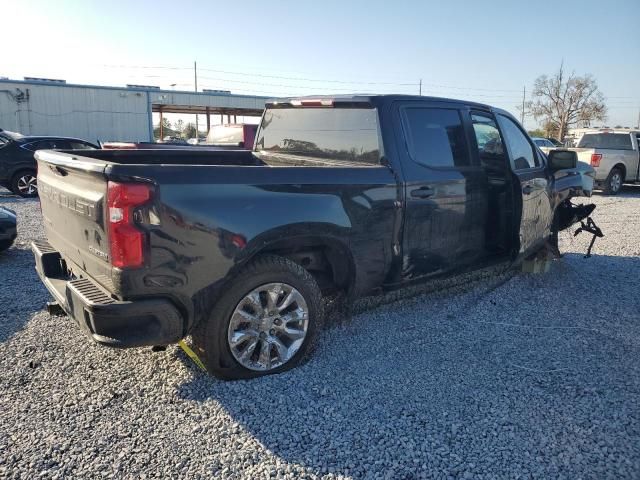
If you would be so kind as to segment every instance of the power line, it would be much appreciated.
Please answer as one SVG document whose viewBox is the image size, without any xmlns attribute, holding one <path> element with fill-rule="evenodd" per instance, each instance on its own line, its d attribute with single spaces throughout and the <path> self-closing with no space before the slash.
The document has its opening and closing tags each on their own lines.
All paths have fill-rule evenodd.
<svg viewBox="0 0 640 480">
<path fill-rule="evenodd" d="M 381 85 L 396 86 L 419 87 L 421 83 L 423 87 L 442 88 L 454 90 L 460 90 L 469 91 L 471 90 L 493 92 L 520 92 L 520 89 L 497 89 L 474 87 L 466 87 L 450 85 L 425 83 L 421 81 L 415 82 L 392 82 L 347 80 L 327 79 L 300 77 L 254 73 L 200 67 L 199 70 L 232 75 L 291 80 L 303 82 L 313 82 L 332 83 L 348 85 Z M 142 66 L 110 65 L 104 64 L 103 66 L 110 67 L 124 68 L 159 69 L 187 70 L 190 69 L 186 67 Z M 260 82 L 252 82 L 256 84 L 264 84 Z M 238 84 L 243 81 L 237 80 Z M 246 84 L 251 82 L 242 82 Z"/>
</svg>

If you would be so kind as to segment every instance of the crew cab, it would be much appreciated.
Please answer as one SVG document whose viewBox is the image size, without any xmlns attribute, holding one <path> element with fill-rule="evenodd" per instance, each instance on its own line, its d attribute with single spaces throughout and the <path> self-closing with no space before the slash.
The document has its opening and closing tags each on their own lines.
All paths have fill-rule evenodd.
<svg viewBox="0 0 640 480">
<path fill-rule="evenodd" d="M 37 273 L 60 305 L 97 343 L 117 347 L 168 345 L 191 334 L 196 352 L 211 373 L 226 379 L 247 378 L 284 371 L 308 356 L 323 319 L 323 294 L 342 294 L 349 300 L 431 278 L 506 262 L 518 263 L 553 242 L 558 231 L 587 216 L 595 207 L 573 205 L 571 198 L 592 195 L 594 170 L 576 159 L 576 153 L 558 150 L 545 157 L 510 113 L 481 104 L 429 97 L 385 95 L 283 99 L 268 103 L 258 130 L 254 150 L 153 150 L 100 150 L 83 152 L 37 151 L 41 203 L 47 240 L 33 243 Z"/>
<path fill-rule="evenodd" d="M 570 149 L 577 152 L 579 161 L 589 162 L 596 172 L 596 184 L 607 194 L 615 195 L 619 193 L 624 183 L 635 183 L 640 181 L 640 152 L 639 148 L 640 138 L 640 130 L 620 130 L 602 129 L 584 133 L 578 142 L 577 148 Z"/>
<path fill-rule="evenodd" d="M 618 130 L 605 128 L 586 131 L 579 139 L 576 147 L 567 149 L 577 153 L 579 161 L 588 163 L 594 168 L 596 176 L 596 187 L 602 190 L 604 194 L 617 195 L 620 191 L 624 183 L 636 183 L 640 181 L 640 130 L 622 129 Z M 540 148 L 546 155 L 556 147 L 545 146 Z"/>
</svg>

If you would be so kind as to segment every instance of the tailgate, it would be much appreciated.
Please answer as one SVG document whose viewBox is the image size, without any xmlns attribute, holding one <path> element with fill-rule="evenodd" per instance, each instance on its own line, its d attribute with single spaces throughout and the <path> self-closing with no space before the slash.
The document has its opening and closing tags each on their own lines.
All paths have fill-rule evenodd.
<svg viewBox="0 0 640 480">
<path fill-rule="evenodd" d="M 38 165 L 38 188 L 46 236 L 50 244 L 60 252 L 68 267 L 76 277 L 85 276 L 84 272 L 113 292 L 111 280 L 111 265 L 109 261 L 109 247 L 106 229 L 105 214 L 105 206 L 107 191 L 107 180 L 104 174 L 106 162 L 69 153 L 40 150 L 35 155 Z"/>
<path fill-rule="evenodd" d="M 577 154 L 579 162 L 580 161 L 589 164 L 591 163 L 591 158 L 592 154 L 596 151 L 592 148 L 571 148 L 567 150 L 575 151 Z"/>
</svg>

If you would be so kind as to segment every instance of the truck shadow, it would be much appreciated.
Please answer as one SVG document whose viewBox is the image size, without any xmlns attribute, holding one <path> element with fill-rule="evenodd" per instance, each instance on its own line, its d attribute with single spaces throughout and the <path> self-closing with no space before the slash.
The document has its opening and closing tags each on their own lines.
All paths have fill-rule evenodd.
<svg viewBox="0 0 640 480">
<path fill-rule="evenodd" d="M 535 451 L 549 459 L 564 447 L 548 443 L 548 438 L 572 438 L 582 446 L 581 454 L 599 459 L 598 436 L 611 441 L 604 430 L 580 430 L 568 420 L 579 406 L 583 424 L 616 424 L 614 417 L 633 415 L 640 375 L 640 323 L 638 319 L 640 301 L 629 275 L 640 270 L 640 258 L 597 255 L 585 260 L 581 254 L 573 253 L 554 263 L 549 273 L 540 275 L 519 274 L 497 283 L 487 279 L 486 284 L 452 292 L 432 292 L 356 314 L 350 323 L 324 331 L 312 361 L 287 373 L 248 381 L 221 382 L 194 369 L 192 379 L 179 387 L 176 395 L 191 402 L 217 401 L 245 431 L 275 455 L 314 474 L 366 475 L 365 464 L 390 478 L 417 478 L 417 472 L 443 471 L 455 476 L 457 466 L 485 457 L 489 452 L 510 452 L 514 443 L 523 451 Z M 628 434 L 621 433 L 615 442 L 633 441 Z M 377 456 L 388 449 L 390 458 L 372 457 L 372 445 Z"/>
<path fill-rule="evenodd" d="M 0 299 L 0 343 L 4 343 L 27 324 L 33 314 L 41 310 L 50 297 L 46 289 L 42 284 L 35 270 L 32 251 L 14 247 L 0 253 L 0 272 L 4 291 L 10 292 L 10 296 Z"/>
<path fill-rule="evenodd" d="M 634 198 L 640 198 L 640 185 L 624 185 L 621 190 L 617 197 Z M 596 190 L 594 193 L 594 196 L 616 198 L 616 196 L 606 195 L 600 190 Z"/>
</svg>

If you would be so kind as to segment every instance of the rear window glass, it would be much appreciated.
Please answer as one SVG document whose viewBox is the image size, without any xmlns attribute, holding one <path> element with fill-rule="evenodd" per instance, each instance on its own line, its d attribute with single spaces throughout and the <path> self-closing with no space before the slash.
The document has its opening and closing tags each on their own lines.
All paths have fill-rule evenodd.
<svg viewBox="0 0 640 480">
<path fill-rule="evenodd" d="M 620 134 L 600 133 L 598 134 L 585 134 L 580 140 L 578 144 L 578 148 L 591 148 L 608 149 L 631 150 L 633 149 L 631 141 L 631 136 L 628 134 Z"/>
<path fill-rule="evenodd" d="M 275 108 L 266 111 L 261 124 L 256 145 L 256 151 L 334 160 L 340 160 L 359 163 L 378 164 L 380 157 L 377 112 L 375 108 Z"/>
<path fill-rule="evenodd" d="M 211 127 L 207 137 L 207 143 L 211 144 L 226 145 L 237 145 L 244 141 L 243 134 L 243 127 L 240 125 L 228 126 L 230 125 L 220 125 L 218 126 Z"/>
</svg>

